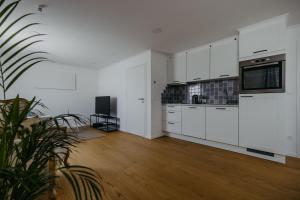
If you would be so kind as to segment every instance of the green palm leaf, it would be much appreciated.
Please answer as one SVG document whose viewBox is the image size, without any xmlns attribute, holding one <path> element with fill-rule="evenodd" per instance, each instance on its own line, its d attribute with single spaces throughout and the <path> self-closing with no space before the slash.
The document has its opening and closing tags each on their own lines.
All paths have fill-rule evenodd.
<svg viewBox="0 0 300 200">
<path fill-rule="evenodd" d="M 5 56 L 6 54 L 15 48 L 19 45 L 30 39 L 32 39 L 32 38 L 45 35 L 46 34 L 34 34 L 36 35 L 32 35 L 25 38 L 13 44 L 4 50 L 4 51 L 1 55 L 1 57 Z M 10 38 L 1 45 L 0 46 L 1 49 L 10 39 Z"/>
<path fill-rule="evenodd" d="M 20 17 L 14 21 L 8 26 L 4 29 L 4 31 L 0 34 L 0 38 L 11 28 L 18 22 L 27 17 L 31 15 L 33 15 L 33 13 L 29 13 L 27 14 L 26 14 Z"/>
<path fill-rule="evenodd" d="M 40 51 L 36 51 L 36 52 L 29 53 L 23 56 L 18 59 L 17 59 L 7 67 L 5 67 L 4 71 L 3 69 L 3 74 L 4 74 L 12 68 L 21 61 L 24 60 L 24 59 L 36 54 L 47 54 L 47 52 Z"/>
<path fill-rule="evenodd" d="M 19 3 L 19 1 L 14 1 L 16 2 L 13 2 L 7 5 L 0 13 L 0 20 L 3 16 L 3 18 L 0 23 L 0 28 L 12 13 L 15 9 Z"/>
<path fill-rule="evenodd" d="M 16 73 L 16 72 L 27 64 L 35 60 L 47 60 L 47 58 L 43 57 L 36 57 L 29 59 L 24 62 L 21 64 L 15 67 L 15 69 L 3 80 L 6 81 Z M 3 73 L 5 73 L 4 71 Z"/>
<path fill-rule="evenodd" d="M 27 66 L 24 68 L 13 77 L 8 84 L 5 89 L 7 91 L 15 82 L 21 75 L 35 65 L 41 62 L 46 61 L 44 60 L 41 60 L 37 61 L 33 63 L 28 66 Z"/>
<path fill-rule="evenodd" d="M 33 42 L 32 42 L 24 46 L 15 52 L 13 54 L 3 61 L 2 66 L 4 65 L 16 57 L 23 51 L 27 49 L 29 47 L 37 43 L 43 42 L 43 40 L 38 40 Z"/>
<path fill-rule="evenodd" d="M 4 46 L 16 36 L 23 31 L 27 29 L 32 26 L 38 25 L 41 23 L 32 23 L 30 24 L 29 24 L 23 27 L 17 31 L 15 32 L 0 45 L 0 49 L 1 48 Z M 35 34 L 37 35 L 33 35 L 26 38 L 16 43 L 16 45 L 11 45 L 14 46 L 15 46 L 25 41 L 34 37 L 46 35 L 44 34 Z"/>
<path fill-rule="evenodd" d="M 45 108 L 41 103 L 34 98 L 21 106 L 21 100 L 18 95 L 13 101 L 6 101 L 0 103 L 0 112 L 2 117 L 0 117 L 0 200 L 31 200 L 40 199 L 47 192 L 52 191 L 54 187 L 57 187 L 56 181 L 59 177 L 54 175 L 48 171 L 48 166 L 49 160 L 54 160 L 60 165 L 58 169 L 68 181 L 72 188 L 75 195 L 76 200 L 87 199 L 102 199 L 102 191 L 101 178 L 90 168 L 79 166 L 71 166 L 65 162 L 65 159 L 76 145 L 80 142 L 76 135 L 67 133 L 60 128 L 58 121 L 61 120 L 70 127 L 68 119 L 71 116 L 78 124 L 87 122 L 80 115 L 66 114 L 44 120 L 39 123 L 32 126 L 31 130 L 22 126 L 22 122 L 27 119 L 28 114 L 38 107 Z M 0 86 L 3 91 L 3 97 L 6 98 L 6 93 L 21 76 L 35 65 L 49 60 L 40 54 L 47 54 L 43 51 L 38 51 L 30 52 L 29 49 L 32 45 L 42 42 L 44 40 L 35 40 L 36 37 L 44 36 L 46 34 L 37 34 L 26 37 L 18 41 L 14 41 L 17 35 L 31 27 L 38 25 L 40 23 L 30 23 L 26 25 L 9 35 L 9 30 L 14 28 L 14 26 L 33 13 L 24 14 L 7 24 L 6 23 L 21 1 L 17 0 L 9 3 L 5 0 L 0 0 L 0 41 L 2 41 L 0 46 Z M 20 138 L 20 142 L 15 142 L 17 135 Z"/>
</svg>

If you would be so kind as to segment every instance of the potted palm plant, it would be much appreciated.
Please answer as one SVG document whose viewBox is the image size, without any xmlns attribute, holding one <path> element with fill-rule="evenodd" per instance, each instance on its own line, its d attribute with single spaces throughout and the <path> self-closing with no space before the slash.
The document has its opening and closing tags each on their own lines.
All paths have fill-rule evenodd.
<svg viewBox="0 0 300 200">
<path fill-rule="evenodd" d="M 34 23 L 26 24 L 13 33 L 10 32 L 15 26 L 21 24 L 23 20 L 33 13 L 25 14 L 13 20 L 10 20 L 12 14 L 21 2 L 20 0 L 0 0 L 0 87 L 2 90 L 3 98 L 0 102 L 0 200 L 26 200 L 43 199 L 47 197 L 50 199 L 56 199 L 55 190 L 58 186 L 58 180 L 63 178 L 71 186 L 75 200 L 86 199 L 102 199 L 102 195 L 101 178 L 92 169 L 82 166 L 68 164 L 67 159 L 71 151 L 80 141 L 75 134 L 66 132 L 66 128 L 59 126 L 59 120 L 65 121 L 68 124 L 66 117 L 72 117 L 80 123 L 84 123 L 83 119 L 77 115 L 67 114 L 54 117 L 41 119 L 35 117 L 35 122 L 27 126 L 29 113 L 35 114 L 37 109 L 43 107 L 42 103 L 34 98 L 28 101 L 19 97 L 9 100 L 6 99 L 7 92 L 16 81 L 28 70 L 39 63 L 47 61 L 46 53 L 42 51 L 27 52 L 29 47 L 43 40 L 37 39 L 44 34 L 35 34 L 22 39 L 18 41 L 15 41 L 16 36 L 20 33 L 31 27 L 38 25 L 38 23 Z"/>
</svg>

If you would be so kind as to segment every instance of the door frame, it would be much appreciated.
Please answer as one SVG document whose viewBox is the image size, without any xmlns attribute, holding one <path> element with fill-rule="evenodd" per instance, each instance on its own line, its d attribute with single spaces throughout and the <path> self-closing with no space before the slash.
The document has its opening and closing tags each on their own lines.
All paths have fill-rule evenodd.
<svg viewBox="0 0 300 200">
<path fill-rule="evenodd" d="M 126 83 L 125 87 L 126 105 L 126 129 L 128 133 L 143 137 L 146 137 L 147 135 L 147 109 L 148 105 L 147 90 L 147 73 L 148 63 L 146 62 L 144 63 L 138 64 L 127 68 L 126 71 L 126 77 L 125 81 Z M 127 82 L 127 75 L 129 70 L 133 68 L 137 68 L 138 67 L 144 67 L 144 79 L 145 83 L 144 94 L 144 111 L 145 109 L 144 118 L 144 133 L 141 135 L 135 133 L 129 132 L 128 127 L 128 120 L 127 122 L 128 116 L 128 103 Z"/>
<path fill-rule="evenodd" d="M 297 103 L 296 107 L 297 113 L 296 121 L 297 125 L 296 130 L 297 130 L 296 139 L 296 149 L 297 157 L 299 157 L 300 159 L 300 121 L 299 123 L 300 119 L 300 81 L 298 77 L 300 77 L 300 39 L 299 39 L 297 40 L 296 41 L 296 70 L 297 68 L 296 72 L 297 76 L 296 74 L 297 87 L 296 85 L 297 90 L 296 93 L 297 95 L 296 100 L 297 98 Z"/>
</svg>

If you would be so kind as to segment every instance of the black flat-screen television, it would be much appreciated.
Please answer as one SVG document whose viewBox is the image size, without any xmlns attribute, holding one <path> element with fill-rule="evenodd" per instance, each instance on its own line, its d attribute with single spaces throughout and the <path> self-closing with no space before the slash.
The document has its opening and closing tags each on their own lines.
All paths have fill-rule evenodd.
<svg viewBox="0 0 300 200">
<path fill-rule="evenodd" d="M 111 116 L 116 116 L 116 98 L 108 96 L 99 96 L 95 98 L 95 113 L 98 114 L 106 115 Z"/>
</svg>

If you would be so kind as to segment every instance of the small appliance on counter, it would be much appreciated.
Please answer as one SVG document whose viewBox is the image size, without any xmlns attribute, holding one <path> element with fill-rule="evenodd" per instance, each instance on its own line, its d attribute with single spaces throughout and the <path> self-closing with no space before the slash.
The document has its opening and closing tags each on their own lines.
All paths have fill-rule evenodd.
<svg viewBox="0 0 300 200">
<path fill-rule="evenodd" d="M 208 96 L 198 95 L 193 95 L 192 98 L 192 104 L 207 104 L 208 102 Z"/>
<path fill-rule="evenodd" d="M 199 97 L 198 95 L 193 95 L 192 98 L 192 104 L 200 104 Z"/>
<path fill-rule="evenodd" d="M 200 95 L 199 98 L 200 104 L 207 104 L 208 102 L 208 96 L 206 96 Z"/>
</svg>

